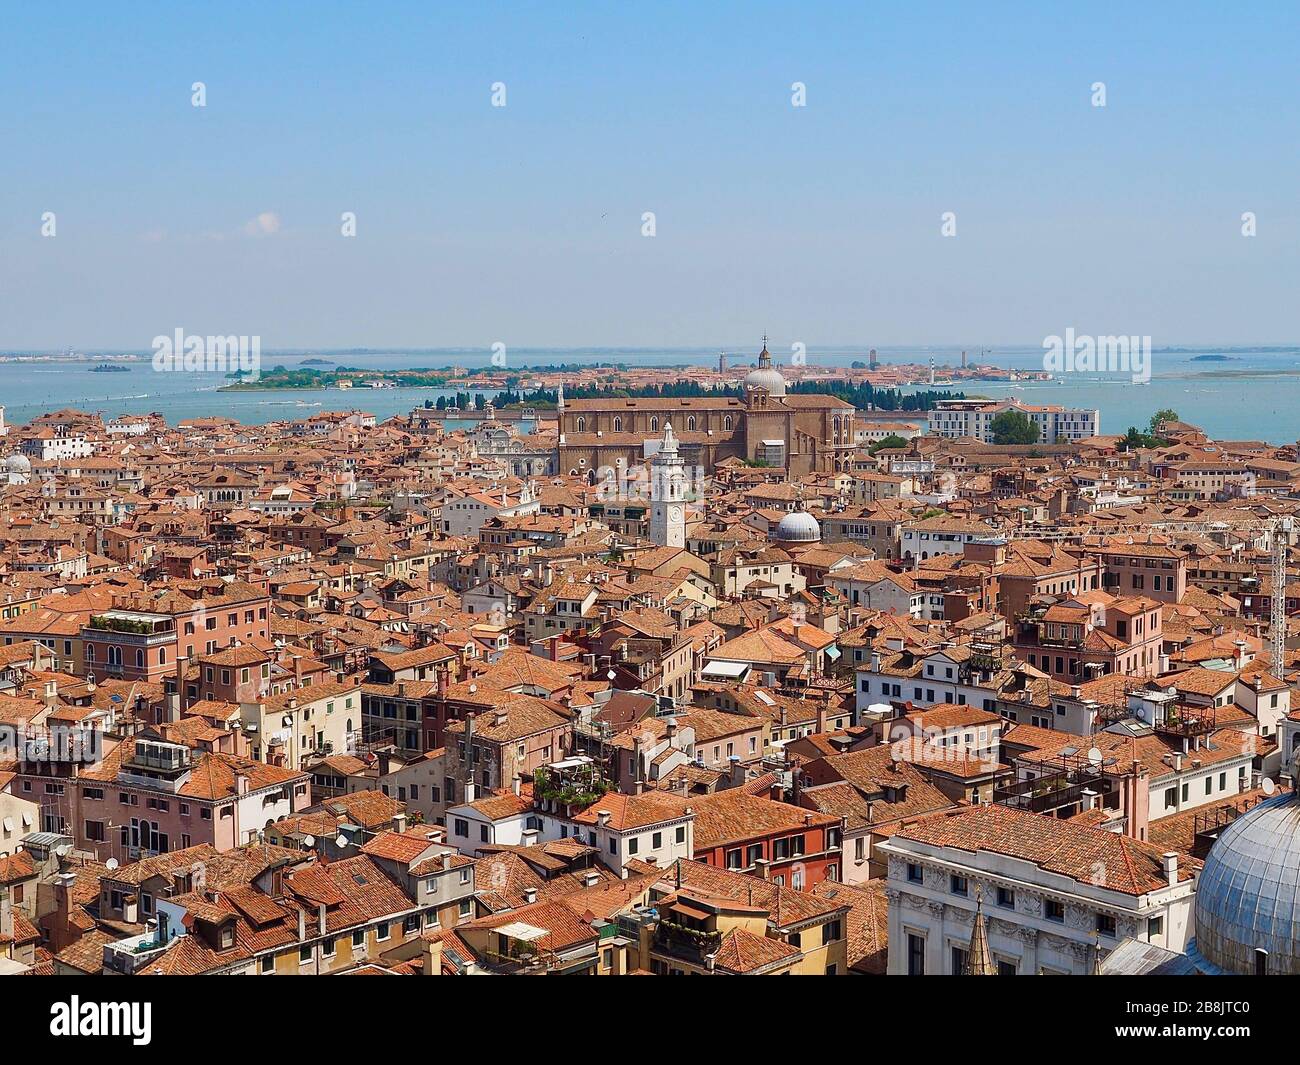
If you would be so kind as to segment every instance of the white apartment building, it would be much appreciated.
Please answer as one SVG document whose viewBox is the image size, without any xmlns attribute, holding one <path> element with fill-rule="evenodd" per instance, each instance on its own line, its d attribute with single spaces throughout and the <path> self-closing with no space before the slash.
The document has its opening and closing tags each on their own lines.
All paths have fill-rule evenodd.
<svg viewBox="0 0 1300 1065">
<path fill-rule="evenodd" d="M 1085 975 L 1126 937 L 1182 953 L 1192 932 L 1195 873 L 1179 867 L 1179 856 L 1113 832 L 1001 806 L 970 806 L 908 826 L 876 848 L 888 859 L 889 975 L 961 974 L 967 958 L 977 902 L 984 918 L 992 961 L 999 974 Z"/>
<path fill-rule="evenodd" d="M 968 437 L 985 443 L 992 442 L 992 422 L 1001 413 L 1015 409 L 1026 415 L 1040 429 L 1039 443 L 1054 444 L 1089 438 L 1099 434 L 1100 418 L 1099 410 L 1074 409 L 1055 406 L 1038 406 L 1023 404 L 1014 399 L 993 402 L 978 400 L 953 400 L 940 402 L 928 415 L 928 433 L 947 437 Z"/>
</svg>

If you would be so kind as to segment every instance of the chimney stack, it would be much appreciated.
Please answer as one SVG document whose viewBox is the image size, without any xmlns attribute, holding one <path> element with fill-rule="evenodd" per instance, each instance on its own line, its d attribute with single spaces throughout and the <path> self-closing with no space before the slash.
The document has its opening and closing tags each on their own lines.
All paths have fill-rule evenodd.
<svg viewBox="0 0 1300 1065">
<path fill-rule="evenodd" d="M 1162 854 L 1162 867 L 1168 883 L 1171 887 L 1176 886 L 1178 882 L 1178 852 L 1170 851 Z"/>
<path fill-rule="evenodd" d="M 442 968 L 441 963 L 443 946 L 440 940 L 433 940 L 426 939 L 424 943 L 423 964 L 423 975 L 429 976 L 442 975 Z"/>
</svg>

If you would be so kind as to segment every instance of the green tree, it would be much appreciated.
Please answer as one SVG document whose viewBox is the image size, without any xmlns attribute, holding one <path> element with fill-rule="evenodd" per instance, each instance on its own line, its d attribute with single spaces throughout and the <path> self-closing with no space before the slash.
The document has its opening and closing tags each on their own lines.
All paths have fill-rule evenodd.
<svg viewBox="0 0 1300 1065">
<path fill-rule="evenodd" d="M 1151 417 L 1149 425 L 1149 432 L 1151 436 L 1157 436 L 1162 425 L 1179 420 L 1178 412 L 1172 409 L 1162 409 L 1155 412 Z"/>
<path fill-rule="evenodd" d="M 907 441 L 903 438 L 895 434 L 891 434 L 870 445 L 868 449 L 869 454 L 874 455 L 880 450 L 886 448 L 898 448 L 907 446 Z"/>
<path fill-rule="evenodd" d="M 1000 445 L 1017 444 L 1032 444 L 1039 441 L 1040 434 L 1037 427 L 1026 414 L 1017 410 L 1008 410 L 996 416 L 991 423 L 993 442 Z"/>
</svg>

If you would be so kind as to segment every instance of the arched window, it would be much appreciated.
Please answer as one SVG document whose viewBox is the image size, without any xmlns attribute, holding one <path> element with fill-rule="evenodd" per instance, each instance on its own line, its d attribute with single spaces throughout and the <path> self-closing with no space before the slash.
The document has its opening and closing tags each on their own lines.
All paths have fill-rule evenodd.
<svg viewBox="0 0 1300 1065">
<path fill-rule="evenodd" d="M 585 431 L 585 417 L 578 417 L 576 421 L 576 431 L 580 433 Z"/>
<path fill-rule="evenodd" d="M 657 416 L 653 416 L 650 421 L 650 430 L 657 433 L 659 429 L 659 420 Z"/>
<path fill-rule="evenodd" d="M 697 427 L 696 417 L 692 415 L 687 418 L 687 431 L 695 431 Z"/>
<path fill-rule="evenodd" d="M 733 419 L 731 415 L 726 415 L 724 418 L 724 430 L 730 431 L 733 427 Z"/>
<path fill-rule="evenodd" d="M 92 643 L 88 643 L 85 648 L 85 657 L 87 661 L 94 661 L 96 656 L 95 649 L 95 645 Z"/>
<path fill-rule="evenodd" d="M 615 416 L 613 420 L 613 431 L 617 433 L 622 431 L 622 420 L 620 416 Z"/>
</svg>

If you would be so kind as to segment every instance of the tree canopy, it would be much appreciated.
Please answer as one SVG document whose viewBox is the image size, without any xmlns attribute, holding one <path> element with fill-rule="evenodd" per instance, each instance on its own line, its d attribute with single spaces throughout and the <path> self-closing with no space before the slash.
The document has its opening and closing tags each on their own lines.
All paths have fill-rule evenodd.
<svg viewBox="0 0 1300 1065">
<path fill-rule="evenodd" d="M 994 417 L 990 425 L 994 443 L 1001 445 L 1016 444 L 1020 445 L 1038 443 L 1040 436 L 1039 429 L 1027 415 L 1018 410 L 1007 410 Z"/>
</svg>

